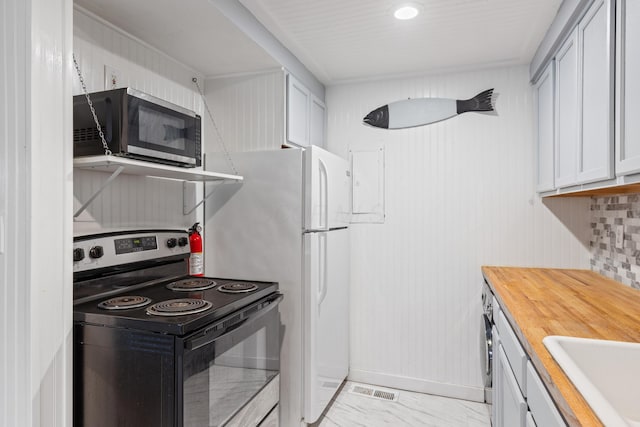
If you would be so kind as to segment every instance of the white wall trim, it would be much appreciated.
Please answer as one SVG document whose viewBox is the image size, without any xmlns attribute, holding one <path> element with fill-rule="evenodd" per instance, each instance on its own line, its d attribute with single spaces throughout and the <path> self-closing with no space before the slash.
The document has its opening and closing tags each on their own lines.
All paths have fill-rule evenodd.
<svg viewBox="0 0 640 427">
<path fill-rule="evenodd" d="M 479 402 L 484 402 L 484 388 L 442 383 L 415 378 L 362 370 L 352 370 L 349 371 L 348 380 L 363 383 L 399 389 L 448 397 Z"/>
</svg>

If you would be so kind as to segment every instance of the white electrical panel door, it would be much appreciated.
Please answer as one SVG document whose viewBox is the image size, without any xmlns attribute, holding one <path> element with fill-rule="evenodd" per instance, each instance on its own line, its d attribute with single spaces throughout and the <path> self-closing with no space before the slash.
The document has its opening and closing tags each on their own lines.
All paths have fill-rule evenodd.
<svg viewBox="0 0 640 427">
<path fill-rule="evenodd" d="M 324 232 L 312 232 L 304 234 L 304 260 L 303 301 L 304 317 L 304 422 L 313 423 L 318 419 L 348 374 L 349 354 L 349 258 L 350 245 L 348 228 Z"/>
<path fill-rule="evenodd" d="M 334 154 L 315 146 L 309 146 L 305 151 L 305 219 L 304 230 L 326 230 L 348 226 L 350 219 L 350 179 L 347 161 Z"/>
<path fill-rule="evenodd" d="M 616 73 L 616 126 L 616 175 L 624 175 L 640 172 L 640 119 L 640 79 L 636 76 L 640 76 L 640 2 L 636 0 L 617 0 L 616 5 L 617 22 L 616 35 Z"/>
</svg>

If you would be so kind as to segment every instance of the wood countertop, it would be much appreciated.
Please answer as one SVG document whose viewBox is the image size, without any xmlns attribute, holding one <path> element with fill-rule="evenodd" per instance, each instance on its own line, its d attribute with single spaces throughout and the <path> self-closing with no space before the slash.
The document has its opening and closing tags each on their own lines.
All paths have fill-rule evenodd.
<svg viewBox="0 0 640 427">
<path fill-rule="evenodd" d="M 501 267 L 483 266 L 482 272 L 493 291 L 502 309 L 563 416 L 570 426 L 603 426 L 600 421 L 544 346 L 542 339 L 549 335 L 559 335 L 632 342 L 640 342 L 640 291 L 624 285 L 587 270 Z"/>
</svg>

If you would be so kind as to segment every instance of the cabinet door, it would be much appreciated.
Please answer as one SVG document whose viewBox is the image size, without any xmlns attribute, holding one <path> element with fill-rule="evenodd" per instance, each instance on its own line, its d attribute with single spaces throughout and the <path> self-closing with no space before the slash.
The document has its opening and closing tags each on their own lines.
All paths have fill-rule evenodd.
<svg viewBox="0 0 640 427">
<path fill-rule="evenodd" d="M 579 111 L 580 115 L 577 174 L 577 183 L 585 183 L 612 178 L 613 174 L 613 52 L 614 48 L 613 41 L 614 18 L 610 0 L 596 0 L 578 26 L 580 73 Z"/>
<path fill-rule="evenodd" d="M 309 114 L 311 92 L 289 73 L 287 84 L 287 140 L 290 142 L 300 146 L 309 146 L 309 122 L 310 112 Z"/>
<path fill-rule="evenodd" d="M 527 404 L 521 393 L 518 385 L 511 369 L 507 357 L 501 345 L 499 351 L 500 364 L 499 379 L 502 391 L 501 408 L 501 412 L 498 418 L 500 422 L 495 426 L 512 427 L 526 427 Z"/>
<path fill-rule="evenodd" d="M 558 52 L 555 63 L 556 83 L 556 114 L 555 127 L 556 135 L 555 142 L 556 146 L 555 151 L 556 158 L 555 165 L 555 185 L 559 188 L 576 184 L 578 133 L 578 33 L 576 29 Z"/>
<path fill-rule="evenodd" d="M 310 114 L 310 130 L 309 141 L 311 145 L 315 145 L 321 147 L 325 147 L 325 138 L 326 108 L 324 103 L 319 99 L 313 95 L 311 95 Z"/>
<path fill-rule="evenodd" d="M 531 412 L 528 412 L 526 418 L 526 427 L 537 427 L 537 426 Z"/>
<path fill-rule="evenodd" d="M 542 192 L 554 189 L 554 116 L 555 112 L 554 99 L 554 61 L 552 61 L 546 69 L 534 87 L 536 121 L 537 157 L 537 191 Z"/>
<path fill-rule="evenodd" d="M 555 405 L 544 384 L 532 364 L 528 361 L 527 368 L 527 403 L 534 418 L 539 425 L 546 427 L 566 427 L 566 424 Z"/>
<path fill-rule="evenodd" d="M 617 20 L 617 57 L 616 68 L 617 72 L 616 85 L 616 96 L 617 100 L 616 111 L 616 175 L 625 175 L 640 172 L 640 110 L 640 53 L 640 2 L 636 0 L 617 0 L 616 6 Z"/>
<path fill-rule="evenodd" d="M 499 351 L 501 347 L 501 342 L 499 334 L 494 324 L 492 331 L 493 358 L 492 369 L 492 397 L 491 418 L 493 426 L 502 426 L 503 424 L 501 418 L 502 408 L 503 404 L 502 399 L 502 391 L 501 372 L 502 366 Z"/>
</svg>

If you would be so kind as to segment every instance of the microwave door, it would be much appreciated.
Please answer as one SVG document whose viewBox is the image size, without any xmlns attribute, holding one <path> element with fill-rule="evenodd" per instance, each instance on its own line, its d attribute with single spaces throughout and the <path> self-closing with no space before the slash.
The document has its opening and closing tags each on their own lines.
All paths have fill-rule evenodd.
<svg viewBox="0 0 640 427">
<path fill-rule="evenodd" d="M 133 97 L 128 97 L 128 151 L 133 154 L 153 158 L 158 158 L 173 162 L 195 166 L 200 155 L 199 148 L 201 119 L 195 115 L 183 114 L 167 108 L 162 105 L 150 102 L 144 99 Z"/>
<path fill-rule="evenodd" d="M 349 230 L 344 228 L 325 232 L 314 232 L 304 233 L 304 332 L 304 417 L 306 424 L 315 422 L 327 406 L 348 373 L 349 353 Z"/>
</svg>

